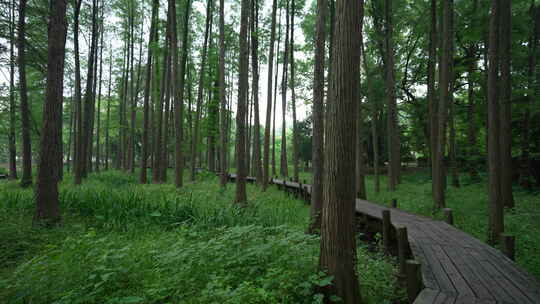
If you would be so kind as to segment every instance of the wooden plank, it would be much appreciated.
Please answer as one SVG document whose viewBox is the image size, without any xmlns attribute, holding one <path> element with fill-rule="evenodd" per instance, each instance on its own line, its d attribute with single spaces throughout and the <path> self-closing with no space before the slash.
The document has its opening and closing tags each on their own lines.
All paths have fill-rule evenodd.
<svg viewBox="0 0 540 304">
<path fill-rule="evenodd" d="M 534 303 L 518 288 L 510 281 L 489 262 L 491 261 L 484 259 L 477 259 L 482 255 L 474 249 L 469 248 L 465 248 L 466 252 L 470 257 L 474 257 L 476 260 L 475 267 L 479 268 L 479 271 L 483 271 L 490 281 L 490 290 L 495 294 L 497 294 L 496 300 L 506 301 L 511 303 L 515 302 L 521 304 L 530 303 Z M 501 291 L 504 291 L 504 295 Z"/>
<path fill-rule="evenodd" d="M 458 294 L 463 295 L 475 295 L 468 283 L 463 277 L 462 273 L 456 268 L 456 266 L 444 251 L 440 245 L 433 245 L 431 247 L 436 258 L 438 259 L 446 273 L 452 282 Z"/>
<path fill-rule="evenodd" d="M 424 252 L 421 247 L 417 246 L 413 243 L 411 243 L 411 248 L 416 258 L 420 261 L 422 265 L 421 269 L 423 278 L 424 285 L 428 288 L 440 290 L 440 286 L 436 279 L 431 265 Z"/>
<path fill-rule="evenodd" d="M 440 292 L 437 290 L 429 289 L 425 288 L 419 295 L 413 303 L 414 304 L 433 304 L 435 300 Z"/>
<path fill-rule="evenodd" d="M 450 293 L 451 294 L 455 294 L 456 290 L 450 279 L 441 264 L 439 260 L 436 259 L 436 256 L 431 246 L 423 246 L 422 248 L 425 254 L 425 256 L 433 271 L 434 276 L 440 287 L 442 292 Z"/>
<path fill-rule="evenodd" d="M 468 265 L 476 263 L 468 257 L 458 246 L 451 247 L 446 245 L 443 249 L 456 265 L 456 266 L 464 275 L 464 276 L 478 298 L 494 300 L 492 292 L 488 288 L 490 283 L 488 281 L 488 277 L 484 274 L 479 273 L 474 271 L 473 265 Z"/>
</svg>

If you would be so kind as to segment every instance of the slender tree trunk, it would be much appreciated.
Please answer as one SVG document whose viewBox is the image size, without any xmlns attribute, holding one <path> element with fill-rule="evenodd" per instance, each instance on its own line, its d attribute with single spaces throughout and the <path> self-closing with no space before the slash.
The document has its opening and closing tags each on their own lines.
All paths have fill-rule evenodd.
<svg viewBox="0 0 540 304">
<path fill-rule="evenodd" d="M 226 95 L 225 70 L 225 35 L 224 6 L 224 0 L 220 0 L 219 25 L 219 88 L 220 110 L 220 141 L 221 143 L 220 152 L 221 171 L 220 186 L 225 189 L 228 181 L 227 150 L 227 117 L 226 102 L 227 104 Z"/>
<path fill-rule="evenodd" d="M 92 110 L 94 98 L 93 90 L 94 76 L 94 65 L 95 63 L 94 56 L 96 56 L 97 14 L 98 0 L 93 0 L 92 11 L 92 35 L 88 63 L 88 67 L 86 89 L 84 99 L 84 110 L 82 130 L 83 130 L 82 147 L 80 151 L 80 157 L 79 159 L 81 167 L 81 177 L 84 178 L 87 176 L 88 170 L 90 152 L 92 127 L 92 120 L 93 112 Z"/>
<path fill-rule="evenodd" d="M 169 69 L 168 68 L 170 62 L 168 48 L 169 43 L 168 36 L 169 38 L 168 27 L 167 29 L 163 60 L 163 73 L 161 79 L 156 79 L 155 85 L 156 87 L 155 100 L 156 104 L 155 117 L 156 122 L 155 127 L 154 163 L 153 174 L 153 183 L 161 183 L 162 171 L 162 160 L 161 158 L 164 147 L 163 146 L 163 125 L 164 117 L 163 119 L 165 93 L 167 86 L 169 74 L 168 73 Z M 160 72 L 160 71 L 156 69 L 156 74 Z M 160 90 L 156 89 L 161 85 Z"/>
<path fill-rule="evenodd" d="M 268 59 L 268 74 L 267 97 L 267 103 L 266 120 L 264 136 L 263 166 L 263 179 L 262 181 L 263 191 L 266 191 L 269 182 L 270 170 L 270 133 L 271 129 L 272 107 L 273 79 L 274 57 L 275 51 L 274 47 L 276 35 L 276 22 L 277 0 L 272 0 L 272 15 L 270 39 L 270 43 Z"/>
<path fill-rule="evenodd" d="M 253 136 L 253 161 L 252 168 L 253 174 L 259 184 L 263 185 L 263 176 L 261 160 L 261 144 L 259 110 L 259 64 L 258 59 L 259 37 L 258 23 L 259 13 L 259 4 L 257 0 L 252 0 L 251 19 L 251 25 L 252 31 L 251 30 L 252 53 L 252 66 L 253 76 L 252 80 L 253 102 L 253 113 L 254 117 Z M 273 84 L 269 83 L 269 93 Z M 269 63 L 269 67 L 273 65 L 273 63 Z M 275 15 L 274 17 L 274 26 L 275 24 Z M 269 102 L 271 105 L 271 96 Z M 267 113 L 267 115 L 271 113 Z"/>
<path fill-rule="evenodd" d="M 199 137 L 199 131 L 200 119 L 203 96 L 204 82 L 205 68 L 207 56 L 209 35 L 211 27 L 213 12 L 212 14 L 213 0 L 207 0 L 206 23 L 204 41 L 202 53 L 199 76 L 199 81 L 197 95 L 196 112 L 196 116 L 194 120 L 194 130 L 192 135 L 191 144 L 191 180 L 194 181 L 196 180 L 196 172 L 197 160 Z"/>
<path fill-rule="evenodd" d="M 129 78 L 129 98 L 131 107 L 130 108 L 130 121 L 128 142 L 127 153 L 127 157 L 126 168 L 132 175 L 134 172 L 135 142 L 136 114 L 136 96 L 134 87 L 135 83 L 134 70 L 134 42 L 135 38 L 134 31 L 135 27 L 134 23 L 135 13 L 135 5 L 131 0 L 131 4 L 129 10 L 130 14 L 129 19 L 129 37 L 130 35 L 129 52 L 130 56 L 129 61 L 128 70 Z"/>
<path fill-rule="evenodd" d="M 504 230 L 504 214 L 503 210 L 504 206 L 501 196 L 500 178 L 501 174 L 500 153 L 500 128 L 499 123 L 500 119 L 499 106 L 499 81 L 498 77 L 499 63 L 499 41 L 501 0 L 491 0 L 491 7 L 488 58 L 488 81 L 487 85 L 488 89 L 488 132 L 487 136 L 488 152 L 488 201 L 489 209 L 488 242 L 492 244 L 496 243 L 500 235 Z"/>
<path fill-rule="evenodd" d="M 286 0 L 286 23 L 285 46 L 283 65 L 282 92 L 281 94 L 282 98 L 282 137 L 281 141 L 280 174 L 285 177 L 288 177 L 287 145 L 286 134 L 286 123 L 287 101 L 288 76 L 289 46 L 289 37 L 290 21 L 289 0 Z"/>
<path fill-rule="evenodd" d="M 248 25 L 248 19 L 250 12 L 249 0 L 241 0 L 240 38 L 239 48 L 240 52 L 239 57 L 239 65 L 238 98 L 236 120 L 236 164 L 237 168 L 236 189 L 235 202 L 241 206 L 245 206 L 247 203 L 246 184 L 246 152 L 245 148 L 246 136 L 246 128 L 245 123 L 246 109 L 248 98 L 247 92 L 248 82 L 248 72 L 249 58 L 247 37 Z"/>
<path fill-rule="evenodd" d="M 60 216 L 58 187 L 59 177 L 58 159 L 61 153 L 61 143 L 60 128 L 62 112 L 65 48 L 67 29 L 66 10 L 67 0 L 60 0 L 52 2 L 51 6 L 48 31 L 48 51 L 47 74 L 47 85 L 43 116 L 43 126 L 40 143 L 40 156 L 38 168 L 38 172 L 37 185 L 35 193 L 36 199 L 36 213 L 33 222 L 48 225 L 53 225 L 57 223 L 61 220 Z"/>
<path fill-rule="evenodd" d="M 386 83 L 388 103 L 388 128 L 388 138 L 389 142 L 388 146 L 389 156 L 389 169 L 388 173 L 389 189 L 391 191 L 395 191 L 399 180 L 401 162 L 400 157 L 400 139 L 398 119 L 398 112 L 396 100 L 395 83 L 394 49 L 393 42 L 393 23 L 392 19 L 393 13 L 392 4 L 392 0 L 385 0 L 385 42 L 387 71 L 386 76 Z"/>
<path fill-rule="evenodd" d="M 27 0 L 19 0 L 19 7 L 18 36 L 18 59 L 20 100 L 22 140 L 22 162 L 23 170 L 21 182 L 21 187 L 28 187 L 32 185 L 32 157 L 30 131 L 30 111 L 28 99 L 26 76 L 26 65 L 25 46 L 26 42 L 25 21 Z"/>
<path fill-rule="evenodd" d="M 317 0 L 316 38 L 315 43 L 315 61 L 314 72 L 313 95 L 313 107 L 312 111 L 313 119 L 312 160 L 313 172 L 311 197 L 310 220 L 309 233 L 317 233 L 321 227 L 321 213 L 323 201 L 324 156 L 324 99 L 325 79 L 324 75 L 325 65 L 326 18 L 327 4 L 327 0 Z"/>
<path fill-rule="evenodd" d="M 184 140 L 183 127 L 183 117 L 185 81 L 186 67 L 188 52 L 189 19 L 191 7 L 191 0 L 187 0 L 184 12 L 183 35 L 182 43 L 181 60 L 179 68 L 179 81 L 177 89 L 175 93 L 175 127 L 176 131 L 175 150 L 175 184 L 177 188 L 183 187 L 184 154 L 182 148 L 182 144 Z"/>
<path fill-rule="evenodd" d="M 450 63 L 449 68 L 449 94 L 448 98 L 449 114 L 448 122 L 449 126 L 449 159 L 451 174 L 451 182 L 454 187 L 459 188 L 460 186 L 457 159 L 457 150 L 454 107 L 455 100 L 454 99 L 454 90 L 456 78 L 454 70 L 454 55 L 455 51 L 454 40 L 454 7 L 453 0 L 448 2 L 450 6 L 449 13 L 449 46 L 450 52 L 449 59 Z"/>
<path fill-rule="evenodd" d="M 278 28 L 279 28 L 278 38 L 276 52 L 275 50 L 276 56 L 276 60 L 274 78 L 274 84 L 275 82 L 273 97 L 273 111 L 272 134 L 272 175 L 275 176 L 277 175 L 276 164 L 276 147 L 275 143 L 276 135 L 275 131 L 276 127 L 277 100 L 278 83 L 279 67 L 279 53 L 281 38 L 281 17 L 282 9 L 280 8 Z"/>
<path fill-rule="evenodd" d="M 511 113 L 512 97 L 511 72 L 511 20 L 512 16 L 511 7 L 511 0 L 501 0 L 500 5 L 500 35 L 499 39 L 500 47 L 500 96 L 499 100 L 500 122 L 500 134 L 499 138 L 500 142 L 501 182 L 500 181 L 501 193 L 501 201 L 504 207 L 514 208 L 514 199 L 512 189 L 512 177 L 514 169 L 512 162 L 512 117 Z"/>
<path fill-rule="evenodd" d="M 467 66 L 467 80 L 468 84 L 467 99 L 468 99 L 467 116 L 468 123 L 467 136 L 468 145 L 467 150 L 468 161 L 466 166 L 471 180 L 478 181 L 478 173 L 474 159 L 479 154 L 477 146 L 477 132 L 476 105 L 474 73 L 476 68 L 477 62 L 476 56 L 478 49 L 477 43 L 473 42 L 467 50 L 467 58 L 466 62 Z M 473 28 L 477 26 L 476 17 L 477 19 L 478 4 L 478 0 L 474 0 L 473 4 L 471 25 Z"/>
<path fill-rule="evenodd" d="M 98 98 L 97 107 L 97 116 L 96 121 L 97 119 L 96 140 L 96 158 L 95 171 L 98 172 L 100 171 L 101 161 L 100 131 L 101 129 L 101 115 L 102 83 L 103 64 L 104 34 L 104 28 L 103 7 L 102 3 L 102 9 L 100 39 L 100 43 L 99 66 Z"/>
<path fill-rule="evenodd" d="M 355 156 L 355 147 L 349 143 L 355 142 L 356 134 L 356 122 L 358 110 L 358 101 L 360 97 L 358 80 L 360 75 L 360 55 L 358 51 L 360 47 L 363 1 L 353 0 L 337 1 L 336 9 L 337 15 L 335 27 L 333 66 L 333 72 L 331 76 L 332 96 L 329 100 L 333 103 L 328 113 L 328 135 L 326 149 L 326 165 L 324 193 L 324 201 L 322 213 L 321 248 L 319 263 L 319 267 L 333 277 L 333 282 L 324 290 L 327 295 L 337 295 L 345 304 L 362 303 L 361 299 L 357 274 L 357 264 L 354 217 L 355 199 L 355 184 L 354 180 L 355 172 L 354 160 Z"/>
<path fill-rule="evenodd" d="M 10 99 L 10 117 L 9 140 L 9 178 L 13 180 L 17 179 L 16 158 L 16 137 L 15 133 L 16 125 L 16 119 L 15 88 L 14 84 L 15 72 L 15 57 L 14 53 L 15 37 L 15 0 L 12 0 L 10 4 L 10 20 L 9 24 L 10 36 L 10 93 L 9 97 Z"/>
<path fill-rule="evenodd" d="M 150 90 L 152 75 L 152 70 L 153 50 L 152 46 L 155 41 L 159 4 L 159 0 L 152 0 L 152 12 L 148 46 L 147 51 L 147 59 L 144 94 L 143 104 L 143 130 L 141 164 L 141 168 L 139 178 L 139 183 L 144 184 L 148 183 L 147 175 L 149 143 L 149 131 L 150 125 L 149 121 L 150 119 L 149 115 L 150 107 L 150 103 L 149 105 L 151 91 Z"/>
<path fill-rule="evenodd" d="M 113 63 L 112 58 L 112 43 L 109 47 L 110 51 L 109 66 L 109 70 L 108 93 L 107 103 L 106 118 L 105 141 L 105 170 L 109 170 L 110 150 L 110 136 L 109 132 L 110 128 L 110 120 L 111 98 L 112 76 L 112 67 Z"/>
<path fill-rule="evenodd" d="M 299 150 L 298 152 L 299 138 L 297 125 L 296 110 L 295 70 L 294 51 L 294 27 L 295 5 L 295 0 L 292 0 L 291 5 L 291 26 L 290 49 L 290 56 L 291 74 L 290 78 L 291 84 L 292 109 L 293 119 L 293 156 L 294 180 L 298 182 L 299 180 Z"/>
<path fill-rule="evenodd" d="M 429 45 L 429 55 L 427 72 L 428 84 L 427 92 L 428 106 L 430 121 L 430 156 L 432 180 L 432 191 L 434 202 L 435 200 L 435 194 L 437 191 L 437 164 L 436 157 L 438 129 L 437 117 L 438 112 L 435 83 L 436 66 L 437 48 L 437 0 L 431 0 L 431 10 L 430 8 L 431 15 Z M 436 202 L 434 207 L 437 207 Z"/>
<path fill-rule="evenodd" d="M 453 64 L 451 56 L 452 52 L 452 41 L 453 41 L 451 25 L 451 16 L 453 13 L 453 0 L 444 1 L 443 9 L 442 28 L 442 38 L 441 45 L 442 49 L 440 65 L 440 80 L 439 91 L 440 93 L 437 108 L 437 138 L 435 154 L 436 168 L 434 176 L 433 175 L 435 186 L 434 199 L 436 208 L 444 208 L 446 204 L 445 199 L 446 177 L 444 161 L 446 132 L 446 125 L 448 106 L 450 100 L 451 88 L 451 65 Z"/>
</svg>

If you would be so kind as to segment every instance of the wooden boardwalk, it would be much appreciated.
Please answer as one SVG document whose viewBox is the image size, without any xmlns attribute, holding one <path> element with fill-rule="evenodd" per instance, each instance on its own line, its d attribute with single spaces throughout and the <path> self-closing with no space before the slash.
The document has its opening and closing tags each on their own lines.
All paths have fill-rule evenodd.
<svg viewBox="0 0 540 304">
<path fill-rule="evenodd" d="M 413 214 L 394 208 L 389 208 L 363 200 L 356 200 L 356 211 L 358 215 L 366 220 L 377 223 L 376 227 L 382 227 L 382 214 L 384 210 L 389 210 L 393 228 L 406 227 L 411 257 L 421 263 L 421 273 L 423 288 L 413 303 L 418 304 L 472 304 L 476 303 L 503 304 L 540 304 L 540 283 L 498 250 L 486 244 L 466 233 L 444 222 Z M 272 178 L 271 182 L 280 188 L 308 200 L 311 192 L 311 186 Z M 236 177 L 231 174 L 231 180 Z M 255 180 L 250 178 L 250 183 Z"/>
</svg>

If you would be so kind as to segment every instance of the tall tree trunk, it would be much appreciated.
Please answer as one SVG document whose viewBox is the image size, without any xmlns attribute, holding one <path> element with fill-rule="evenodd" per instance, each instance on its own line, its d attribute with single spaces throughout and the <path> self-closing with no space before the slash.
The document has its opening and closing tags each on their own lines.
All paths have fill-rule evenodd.
<svg viewBox="0 0 540 304">
<path fill-rule="evenodd" d="M 452 41 L 453 41 L 451 25 L 451 16 L 453 13 L 453 0 L 443 2 L 442 34 L 441 43 L 442 51 L 440 65 L 439 98 L 437 108 L 437 139 L 435 153 L 435 157 L 436 166 L 433 178 L 435 190 L 433 194 L 436 208 L 444 208 L 446 204 L 445 199 L 446 177 L 444 161 L 446 132 L 446 124 L 448 107 L 451 91 L 451 65 L 453 64 L 451 56 L 452 52 Z"/>
<path fill-rule="evenodd" d="M 102 4 L 101 11 L 101 19 L 100 42 L 99 67 L 98 95 L 97 110 L 97 114 L 96 121 L 97 119 L 96 140 L 96 158 L 95 171 L 98 172 L 100 171 L 101 161 L 101 151 L 100 140 L 101 120 L 101 116 L 102 82 L 103 65 L 104 33 L 104 18 L 103 16 L 104 12 L 103 8 L 105 4 Z"/>
<path fill-rule="evenodd" d="M 200 119 L 203 95 L 204 83 L 205 68 L 207 56 L 209 35 L 211 28 L 213 12 L 213 0 L 207 0 L 206 20 L 205 33 L 204 38 L 204 42 L 202 51 L 202 55 L 200 67 L 198 89 L 197 93 L 196 112 L 196 116 L 194 120 L 194 130 L 192 135 L 191 144 L 191 180 L 195 181 L 196 177 L 197 155 L 199 139 L 199 133 Z"/>
<path fill-rule="evenodd" d="M 97 16 L 97 12 L 98 0 L 93 0 L 92 11 L 92 35 L 89 55 L 86 88 L 84 99 L 84 110 L 82 130 L 83 130 L 82 147 L 80 150 L 80 155 L 79 159 L 81 167 L 81 177 L 84 178 L 87 176 L 89 163 L 88 163 L 90 151 L 90 147 L 92 143 L 90 140 L 92 131 L 92 120 L 93 112 L 92 110 L 94 98 L 93 90 L 94 76 L 94 67 L 95 61 L 94 56 L 96 56 Z"/>
<path fill-rule="evenodd" d="M 152 12 L 148 46 L 147 51 L 147 59 L 143 105 L 143 130 L 141 164 L 141 168 L 139 177 L 139 181 L 142 185 L 147 183 L 147 175 L 149 143 L 149 139 L 150 119 L 149 115 L 150 107 L 149 100 L 150 102 L 150 88 L 152 76 L 153 48 L 152 46 L 155 41 L 159 4 L 159 0 L 152 0 Z"/>
<path fill-rule="evenodd" d="M 112 76 L 112 67 L 113 63 L 112 58 L 112 44 L 110 44 L 109 47 L 110 52 L 109 65 L 109 74 L 108 89 L 107 108 L 106 112 L 105 137 L 105 170 L 109 170 L 110 150 L 110 138 L 109 134 L 110 126 L 110 120 L 111 98 Z"/>
<path fill-rule="evenodd" d="M 167 26 L 163 60 L 163 70 L 161 79 L 156 79 L 154 84 L 156 88 L 155 97 L 156 108 L 155 111 L 155 138 L 154 151 L 153 180 L 154 183 L 161 183 L 162 161 L 161 157 L 163 149 L 163 126 L 164 98 L 169 75 L 168 72 L 169 62 L 169 51 L 168 53 L 169 37 L 168 28 Z M 156 77 L 160 71 L 156 68 Z"/>
<path fill-rule="evenodd" d="M 279 69 L 279 53 L 281 38 L 281 17 L 282 9 L 280 8 L 278 28 L 279 28 L 278 38 L 276 52 L 275 50 L 276 55 L 276 59 L 274 80 L 275 86 L 274 85 L 273 106 L 273 111 L 272 134 L 272 175 L 275 176 L 277 175 L 276 164 L 276 144 L 275 146 L 276 140 L 276 124 L 277 102 L 278 81 Z"/>
<path fill-rule="evenodd" d="M 236 120 L 236 163 L 237 171 L 236 186 L 235 203 L 243 206 L 247 205 L 246 183 L 246 152 L 245 148 L 246 136 L 246 131 L 245 120 L 248 97 L 247 93 L 248 81 L 248 72 L 249 58 L 247 37 L 248 25 L 248 19 L 250 12 L 250 0 L 241 0 L 240 38 L 239 45 L 239 63 L 238 98 Z"/>
<path fill-rule="evenodd" d="M 501 90 L 499 102 L 500 120 L 500 131 L 499 142 L 500 146 L 501 178 L 500 184 L 501 190 L 501 201 L 504 207 L 514 208 L 514 201 L 512 189 L 512 177 L 514 169 L 512 162 L 512 128 L 511 124 L 512 120 L 511 109 L 512 102 L 511 67 L 511 0 L 501 0 L 500 5 L 500 47 L 500 90 Z"/>
<path fill-rule="evenodd" d="M 182 148 L 182 144 L 184 140 L 183 127 L 183 112 L 184 105 L 183 101 L 184 97 L 185 83 L 186 66 L 188 54 L 189 16 L 190 18 L 191 0 L 187 0 L 184 12 L 183 35 L 182 44 L 181 59 L 178 76 L 180 77 L 178 84 L 177 91 L 175 94 L 175 127 L 176 131 L 175 150 L 175 184 L 178 189 L 183 186 L 184 155 Z"/>
<path fill-rule="evenodd" d="M 226 95 L 225 70 L 225 35 L 224 6 L 224 0 L 220 0 L 219 25 L 219 88 L 220 110 L 220 143 L 221 141 L 220 154 L 221 170 L 220 187 L 225 188 L 228 181 L 227 150 L 228 152 L 227 145 L 227 112 L 226 108 L 227 104 Z"/>
<path fill-rule="evenodd" d="M 276 20 L 277 4 L 277 0 L 272 0 L 272 16 L 270 38 L 270 42 L 268 60 L 268 73 L 267 96 L 267 102 L 266 121 L 264 135 L 263 167 L 263 179 L 262 181 L 263 191 L 266 191 L 269 182 L 270 170 L 270 133 L 271 129 L 272 107 L 273 81 L 274 56 L 275 52 L 274 46 L 276 37 Z M 276 85 L 277 88 L 277 82 Z"/>
<path fill-rule="evenodd" d="M 467 58 L 466 62 L 467 66 L 467 78 L 468 86 L 467 97 L 468 101 L 467 114 L 468 127 L 467 132 L 467 139 L 468 143 L 467 152 L 468 159 L 467 170 L 471 180 L 478 180 L 478 173 L 474 159 L 479 154 L 477 146 L 477 132 L 476 105 L 474 73 L 477 65 L 476 61 L 477 61 L 476 57 L 478 50 L 478 45 L 473 41 L 466 51 Z M 476 27 L 478 22 L 476 22 L 478 7 L 478 0 L 474 0 L 473 4 L 472 13 L 471 27 Z"/>
<path fill-rule="evenodd" d="M 321 248 L 319 267 L 333 277 L 333 283 L 327 287 L 326 294 L 337 295 L 345 304 L 361 303 L 359 284 L 357 276 L 357 263 L 354 219 L 355 197 L 355 184 L 354 180 L 355 172 L 354 160 L 355 156 L 355 147 L 349 143 L 355 142 L 356 134 L 356 122 L 358 101 L 360 96 L 358 80 L 360 75 L 360 55 L 358 51 L 360 47 L 363 1 L 351 0 L 337 1 L 336 9 L 337 15 L 335 27 L 333 66 L 333 72 L 331 78 L 332 96 L 329 100 L 334 103 L 329 109 L 327 122 L 328 134 L 326 149 L 326 165 L 324 193 L 324 201 L 322 213 Z"/>
<path fill-rule="evenodd" d="M 400 139 L 396 98 L 395 85 L 394 49 L 393 42 L 393 23 L 392 19 L 393 13 L 392 4 L 392 0 L 385 0 L 385 42 L 386 64 L 386 84 L 388 103 L 388 115 L 387 119 L 389 160 L 388 173 L 389 191 L 395 191 L 399 180 L 401 162 L 400 157 Z"/>
<path fill-rule="evenodd" d="M 22 162 L 23 170 L 21 182 L 21 187 L 28 187 L 32 185 L 32 157 L 30 131 L 30 114 L 31 114 L 28 102 L 28 98 L 26 76 L 26 64 L 25 47 L 26 41 L 25 20 L 27 0 L 19 0 L 19 7 L 18 36 L 18 59 L 20 100 L 22 140 Z"/>
<path fill-rule="evenodd" d="M 294 26 L 295 4 L 295 0 L 292 0 L 291 5 L 291 26 L 290 49 L 290 56 L 291 74 L 290 78 L 291 84 L 292 109 L 293 119 L 293 156 L 294 180 L 298 182 L 299 180 L 299 153 L 298 148 L 299 142 L 299 138 L 297 126 L 296 109 L 296 101 L 295 78 L 295 72 L 294 49 Z"/>
<path fill-rule="evenodd" d="M 75 125 L 74 148 L 74 182 L 77 186 L 82 183 L 82 168 L 80 160 L 83 139 L 84 137 L 82 131 L 82 117 L 81 84 L 80 52 L 79 51 L 79 19 L 82 0 L 75 0 L 74 6 L 74 25 L 73 29 L 74 43 L 75 78 L 75 90 L 74 94 L 75 112 Z"/>
<path fill-rule="evenodd" d="M 488 58 L 488 81 L 487 85 L 488 93 L 488 132 L 487 136 L 488 152 L 488 202 L 489 208 L 488 242 L 492 244 L 496 243 L 500 235 L 504 230 L 504 205 L 501 199 L 501 184 L 500 143 L 499 141 L 500 135 L 499 91 L 498 75 L 499 65 L 499 41 L 501 0 L 491 0 L 491 7 Z"/>
<path fill-rule="evenodd" d="M 134 172 L 135 137 L 136 119 L 136 99 L 134 87 L 135 82 L 134 71 L 134 42 L 135 38 L 134 31 L 135 27 L 134 23 L 135 13 L 135 3 L 132 1 L 130 1 L 131 4 L 129 10 L 129 34 L 130 38 L 129 49 L 129 53 L 130 55 L 128 68 L 129 80 L 129 87 L 130 121 L 128 142 L 127 153 L 127 157 L 126 168 L 132 175 Z"/>
<path fill-rule="evenodd" d="M 16 125 L 16 115 L 15 92 L 14 80 L 15 76 L 15 57 L 14 53 L 15 37 L 15 0 L 12 0 L 10 4 L 10 20 L 9 24 L 10 36 L 10 88 L 9 92 L 10 104 L 9 108 L 10 114 L 9 141 L 9 178 L 13 180 L 17 179 L 16 158 L 16 137 L 15 133 Z"/>
<path fill-rule="evenodd" d="M 60 0 L 52 2 L 51 6 L 48 31 L 48 51 L 46 96 L 43 114 L 43 126 L 40 143 L 40 154 L 36 192 L 36 213 L 33 222 L 48 225 L 52 225 L 60 221 L 59 199 L 58 188 L 59 176 L 58 159 L 61 154 L 61 143 L 60 128 L 62 112 L 65 48 L 67 29 L 66 10 L 67 0 Z"/>
<path fill-rule="evenodd" d="M 251 19 L 251 38 L 252 46 L 251 50 L 252 54 L 252 66 L 253 76 L 252 80 L 254 125 L 253 128 L 253 159 L 252 170 L 257 181 L 261 186 L 263 183 L 263 176 L 261 160 L 261 143 L 259 109 L 259 64 L 258 59 L 259 37 L 258 23 L 259 15 L 259 2 L 256 0 L 252 0 Z M 269 92 L 271 92 L 272 83 L 270 83 Z M 273 63 L 269 63 L 269 67 L 273 65 Z M 275 23 L 275 15 L 274 17 L 274 25 Z M 270 99 L 270 105 L 271 103 L 271 97 Z M 271 113 L 267 113 L 267 115 Z"/>
<path fill-rule="evenodd" d="M 456 77 L 454 69 L 454 55 L 455 51 L 454 36 L 454 6 L 453 0 L 448 2 L 450 6 L 449 13 L 449 46 L 450 52 L 449 59 L 450 63 L 449 70 L 449 98 L 448 96 L 449 116 L 448 120 L 449 128 L 449 165 L 451 172 L 451 182 L 454 187 L 459 188 L 460 186 L 457 159 L 456 135 L 454 107 L 455 107 L 454 92 Z"/>
<path fill-rule="evenodd" d="M 281 146 L 280 169 L 280 174 L 285 177 L 288 177 L 287 145 L 286 134 L 286 123 L 287 101 L 288 75 L 289 47 L 290 43 L 289 39 L 290 19 L 289 0 L 286 0 L 286 23 L 285 44 L 285 48 L 283 60 L 283 75 L 281 88 L 282 90 L 281 97 L 282 95 L 282 133 Z"/>
<path fill-rule="evenodd" d="M 326 20 L 327 0 L 317 0 L 316 38 L 315 43 L 314 83 L 313 84 L 313 109 L 312 107 L 313 123 L 312 156 L 313 177 L 312 182 L 310 218 L 309 233 L 315 233 L 319 231 L 321 227 L 321 213 L 323 201 L 324 156 L 324 98 L 325 80 L 324 76 L 325 64 Z"/>
</svg>

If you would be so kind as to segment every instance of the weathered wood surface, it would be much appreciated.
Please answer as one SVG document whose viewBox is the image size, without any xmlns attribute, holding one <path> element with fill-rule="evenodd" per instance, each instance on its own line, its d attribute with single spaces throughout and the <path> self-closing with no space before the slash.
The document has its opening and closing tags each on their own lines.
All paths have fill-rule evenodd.
<svg viewBox="0 0 540 304">
<path fill-rule="evenodd" d="M 478 303 L 509 304 L 540 304 L 540 283 L 501 252 L 466 233 L 444 222 L 413 214 L 394 208 L 389 208 L 366 201 L 357 199 L 356 204 L 356 213 L 382 222 L 382 210 L 390 210 L 392 225 L 396 227 L 403 226 L 407 227 L 409 244 L 413 257 L 421 263 L 421 269 L 424 288 L 413 304 L 474 304 Z M 310 185 L 275 179 L 270 182 L 290 191 L 297 191 L 302 186 L 302 196 L 308 200 L 311 189 Z M 231 180 L 236 177 L 231 174 Z"/>
</svg>

